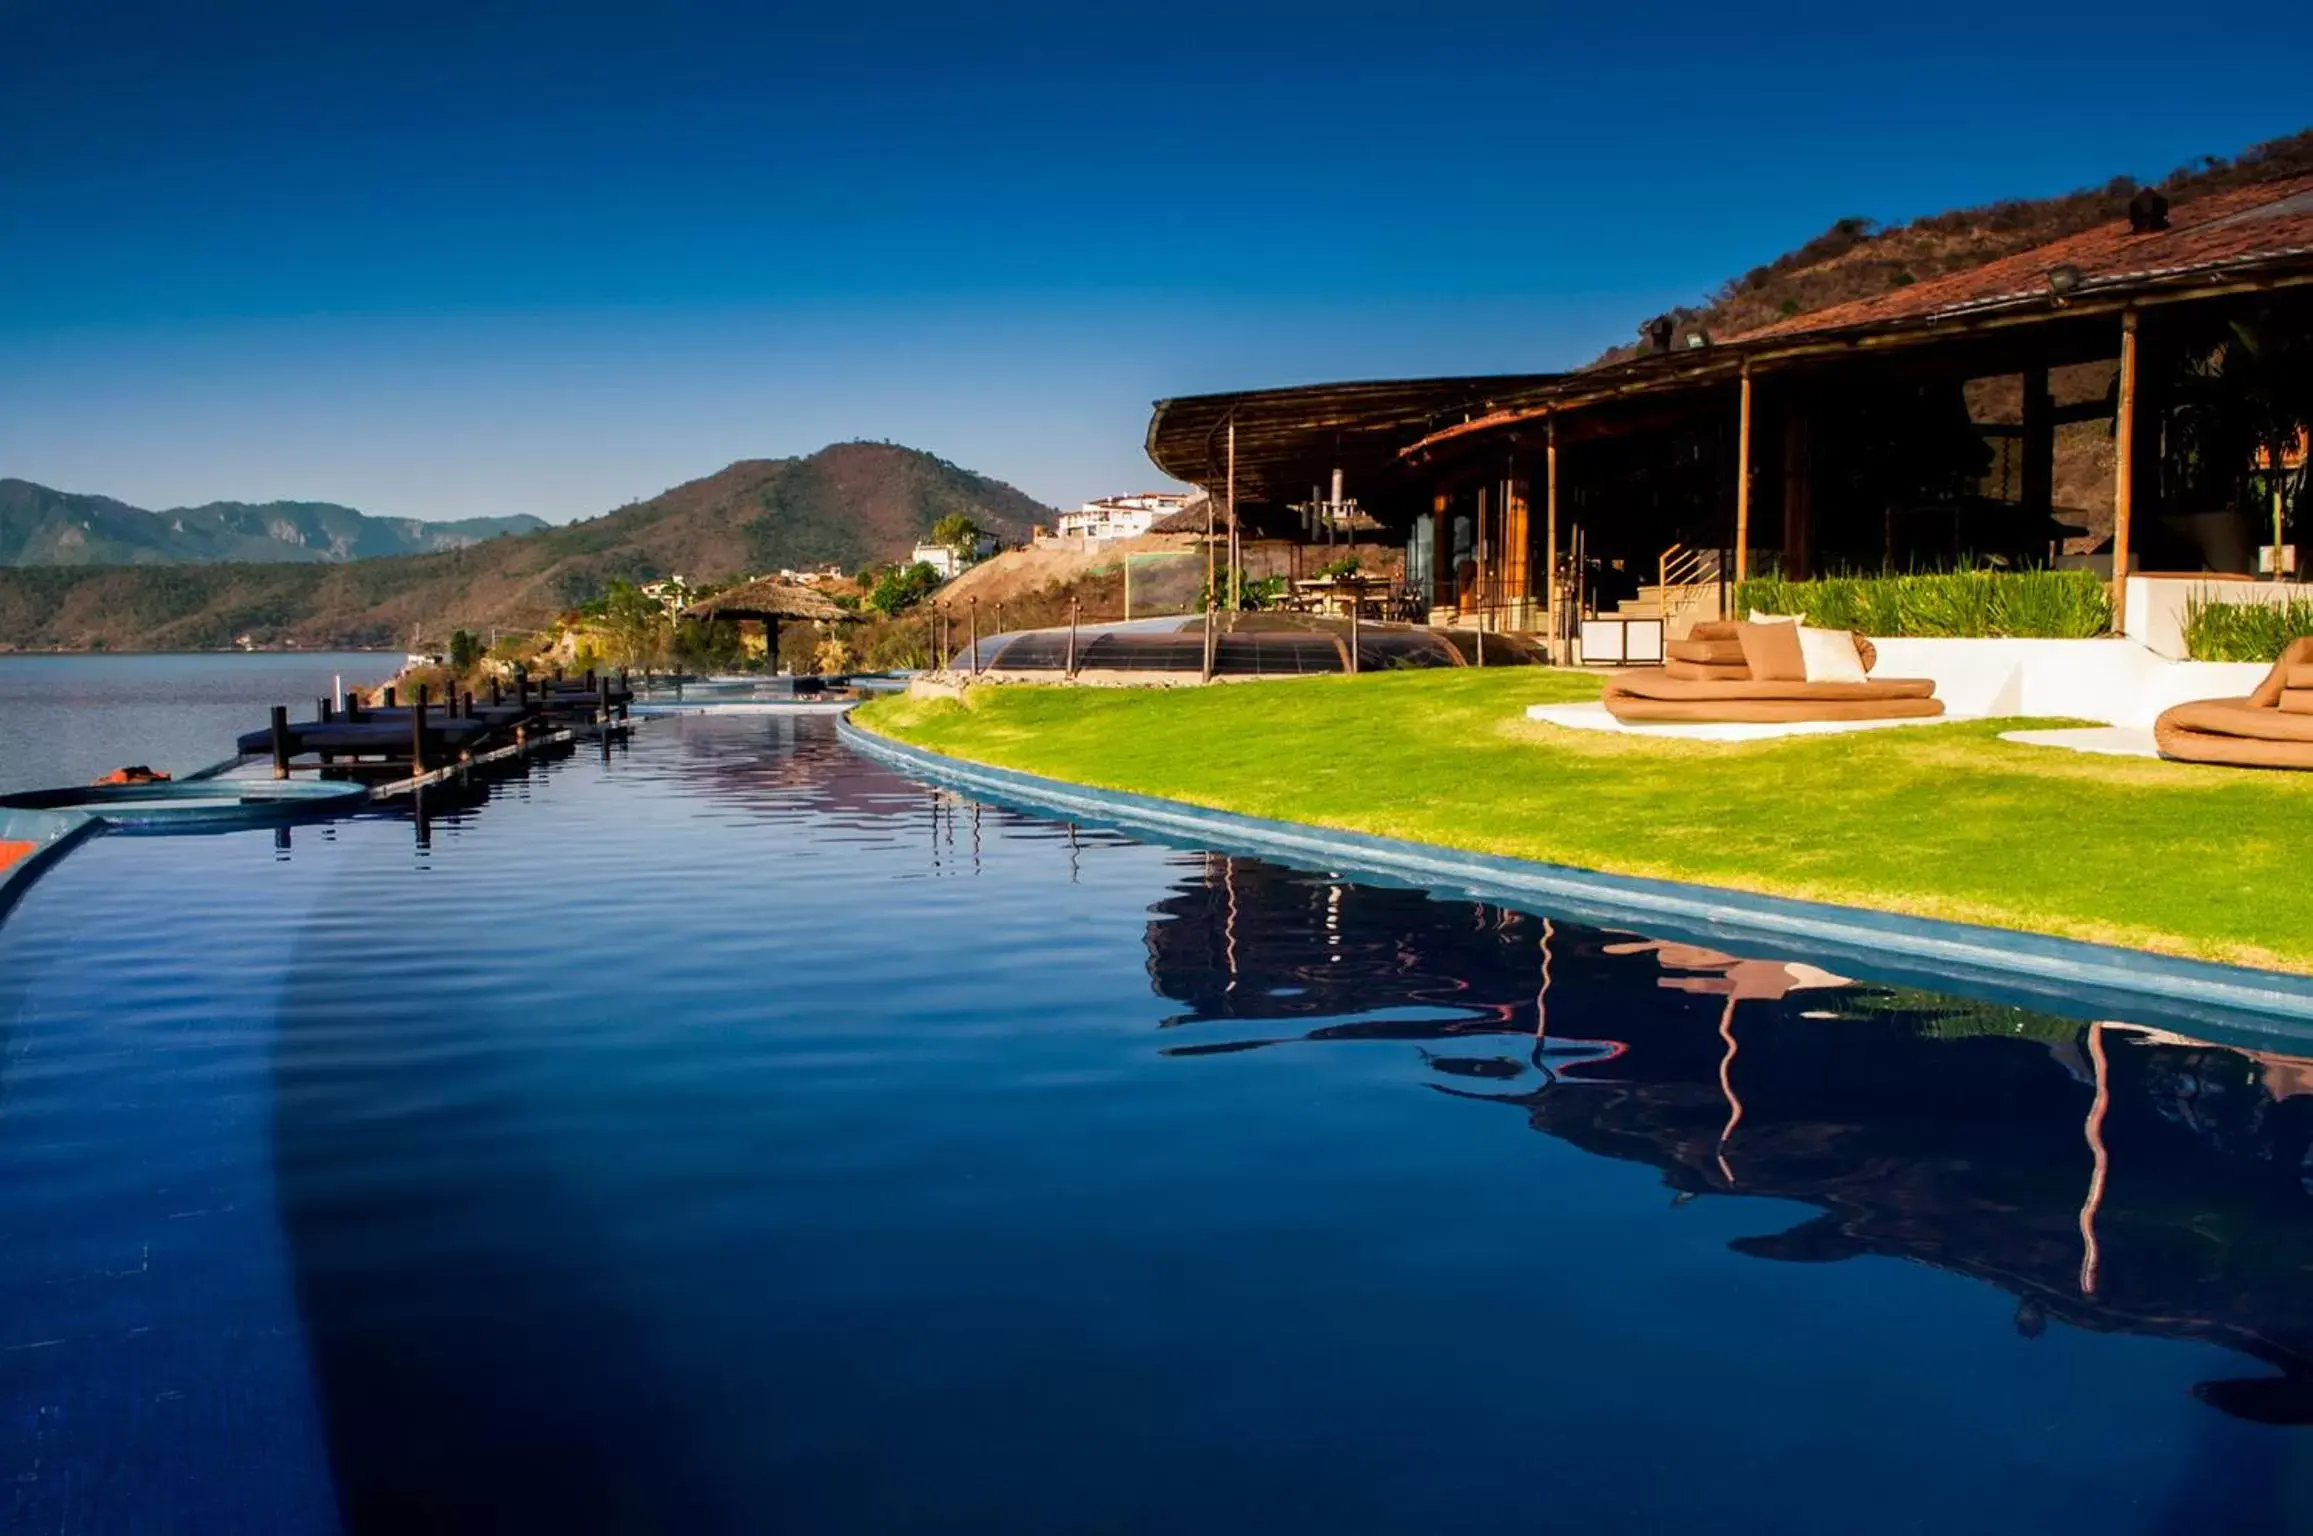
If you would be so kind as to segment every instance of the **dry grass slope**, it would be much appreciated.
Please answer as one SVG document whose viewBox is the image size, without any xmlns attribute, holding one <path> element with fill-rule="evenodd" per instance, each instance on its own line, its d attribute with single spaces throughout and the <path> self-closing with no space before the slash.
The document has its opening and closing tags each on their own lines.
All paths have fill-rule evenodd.
<svg viewBox="0 0 2313 1536">
<path fill-rule="evenodd" d="M 1724 284 L 1702 304 L 1673 310 L 1669 317 L 1681 325 L 1700 324 L 1717 336 L 1732 336 L 1775 321 L 1878 295 L 1896 287 L 1976 266 L 2124 217 L 2128 202 L 2141 183 L 2121 175 L 2102 186 L 2039 199 L 2008 199 L 1979 207 L 1945 211 L 1886 228 L 1862 216 L 1844 218 L 1805 244 Z M 2313 171 L 2313 129 L 2254 146 L 2230 160 L 2209 155 L 2152 182 L 2175 204 L 2240 185 Z M 1600 362 L 1630 357 L 1640 349 L 1635 344 L 1610 350 Z"/>
</svg>

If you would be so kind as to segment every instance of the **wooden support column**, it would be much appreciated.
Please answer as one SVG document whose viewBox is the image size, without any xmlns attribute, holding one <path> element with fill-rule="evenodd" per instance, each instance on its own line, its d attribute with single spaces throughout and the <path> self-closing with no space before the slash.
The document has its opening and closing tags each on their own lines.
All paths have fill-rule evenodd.
<svg viewBox="0 0 2313 1536">
<path fill-rule="evenodd" d="M 1502 561 L 1506 618 L 1510 627 L 1523 629 L 1530 626 L 1532 586 L 1531 581 L 1529 483 L 1513 476 L 1503 482 Z"/>
<path fill-rule="evenodd" d="M 1433 492 L 1428 569 L 1430 581 L 1429 606 L 1433 610 L 1442 607 L 1459 608 L 1458 587 L 1453 563 L 1451 497 L 1446 492 Z"/>
<path fill-rule="evenodd" d="M 1547 418 L 1544 594 L 1548 612 L 1549 653 L 1553 663 L 1561 660 L 1559 645 L 1565 630 L 1564 618 L 1560 610 L 1558 576 L 1558 499 L 1559 451 L 1555 414 Z"/>
<path fill-rule="evenodd" d="M 2022 409 L 2019 442 L 2019 504 L 2025 519 L 2044 520 L 2052 513 L 2055 446 L 2054 406 L 2049 385 L 2049 370 L 2044 366 L 2026 369 L 2022 375 Z"/>
<path fill-rule="evenodd" d="M 1227 425 L 1225 485 L 1230 553 L 1234 556 L 1237 513 L 1235 498 L 1236 470 L 1236 437 L 1233 411 Z M 1217 607 L 1220 597 L 1220 589 L 1215 579 L 1210 538 L 1210 527 L 1208 523 L 1208 584 L 1210 595 L 1209 607 Z M 1208 659 L 1207 670 L 1209 680 L 1210 663 Z"/>
<path fill-rule="evenodd" d="M 1813 531 L 1812 513 L 1813 447 L 1810 416 L 1804 403 L 1793 399 L 1783 411 L 1783 576 L 1803 581 L 1812 575 Z"/>
<path fill-rule="evenodd" d="M 2115 431 L 2115 465 L 2113 547 L 2113 620 L 2115 631 L 2125 632 L 2134 493 L 2135 417 L 2137 370 L 2138 314 L 2134 308 L 2123 311 Z"/>
<path fill-rule="evenodd" d="M 1489 487 L 1481 484 L 1476 490 L 1473 530 L 1473 590 L 1471 610 L 1475 627 L 1482 633 L 1496 587 L 1493 579 L 1495 554 L 1490 536 L 1493 496 Z"/>
<path fill-rule="evenodd" d="M 1748 578 L 1752 466 L 1753 382 L 1747 362 L 1741 375 L 1738 438 L 1738 481 L 1736 502 L 1735 577 L 1738 583 Z"/>
</svg>

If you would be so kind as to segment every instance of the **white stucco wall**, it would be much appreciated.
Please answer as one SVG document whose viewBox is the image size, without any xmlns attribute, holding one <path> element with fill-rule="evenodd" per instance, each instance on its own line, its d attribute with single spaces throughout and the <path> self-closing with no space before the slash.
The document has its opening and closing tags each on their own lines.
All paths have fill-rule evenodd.
<svg viewBox="0 0 2313 1536">
<path fill-rule="evenodd" d="M 2189 700 L 2247 695 L 2270 669 L 2267 665 L 2172 661 L 2132 639 L 2047 640 L 2011 639 L 1876 639 L 1875 677 L 1924 677 L 1933 679 L 1949 715 L 2067 717 L 2128 726 L 2149 726 L 2166 707 Z"/>
<path fill-rule="evenodd" d="M 2313 599 L 2313 584 L 2166 576 L 2131 576 L 2126 583 L 2125 635 L 2159 656 L 2182 661 L 2185 657 L 2184 625 L 2187 599 L 2197 593 L 2214 600 L 2242 604 L 2278 602 L 2285 598 Z"/>
</svg>

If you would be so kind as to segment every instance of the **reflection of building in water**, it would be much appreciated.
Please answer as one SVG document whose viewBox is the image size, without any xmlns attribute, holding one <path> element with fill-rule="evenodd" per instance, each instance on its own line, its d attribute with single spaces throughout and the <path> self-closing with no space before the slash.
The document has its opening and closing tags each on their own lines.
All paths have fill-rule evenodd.
<svg viewBox="0 0 2313 1536">
<path fill-rule="evenodd" d="M 1408 891 L 1350 884 L 1214 855 L 1157 909 L 1146 936 L 1155 989 L 1188 1009 L 1167 1022 L 1169 1055 L 1341 1040 L 1420 1042 L 1413 1064 L 1439 1092 L 1521 1110 L 1534 1128 L 1592 1153 L 1655 1166 L 1682 1197 L 1729 1190 L 1808 1202 L 1823 1213 L 1786 1231 L 1738 1240 L 1737 1250 L 1764 1259 L 1817 1263 L 1870 1254 L 1928 1263 L 1995 1283 L 2019 1298 L 2018 1326 L 2036 1332 L 2050 1315 L 2085 1328 L 2189 1338 L 2225 1345 L 2272 1366 L 2279 1375 L 2203 1384 L 2202 1399 L 2243 1418 L 2313 1423 L 2313 1059 L 2226 1049 L 2162 1030 L 2063 1019 L 2022 1009 L 1856 984 L 1802 964 L 1739 959 L 1694 946 L 1661 944 Z"/>
</svg>

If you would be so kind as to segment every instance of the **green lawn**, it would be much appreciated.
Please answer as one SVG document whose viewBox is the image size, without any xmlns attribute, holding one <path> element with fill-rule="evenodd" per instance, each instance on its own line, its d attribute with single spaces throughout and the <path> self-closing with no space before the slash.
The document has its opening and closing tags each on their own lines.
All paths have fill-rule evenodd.
<svg viewBox="0 0 2313 1536">
<path fill-rule="evenodd" d="M 1172 690 L 977 687 L 968 702 L 895 698 L 870 703 L 854 717 L 862 726 L 932 750 L 1040 774 L 1242 812 L 1610 871 L 1685 880 L 2079 937 L 2215 959 L 2313 972 L 2313 926 L 2304 919 L 2313 879 L 2313 777 L 2093 757 L 1999 742 L 2000 723 L 1968 723 L 1741 744 L 1653 741 L 1567 731 L 1525 720 L 1524 705 L 1596 697 L 1597 679 L 1573 672 L 1506 670 L 1415 672 Z"/>
</svg>

